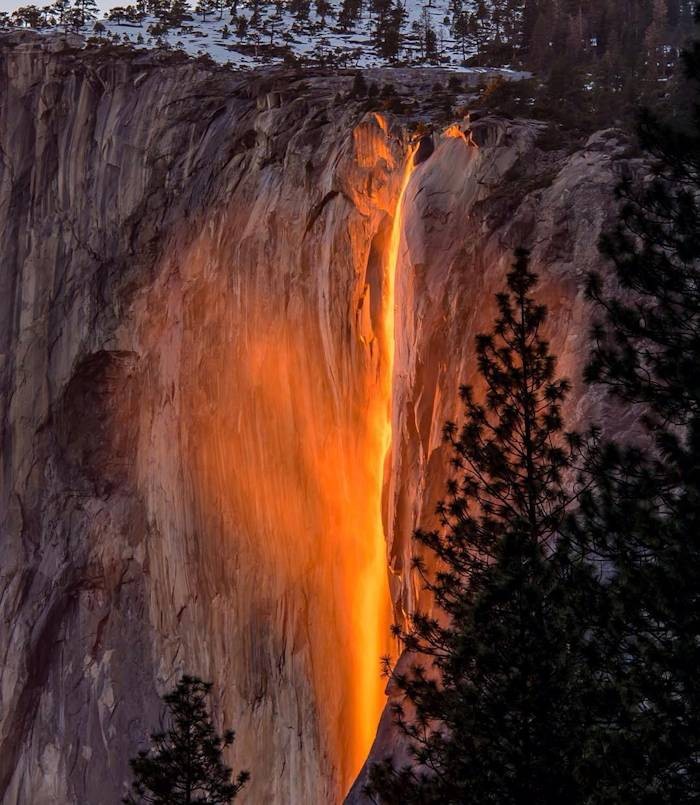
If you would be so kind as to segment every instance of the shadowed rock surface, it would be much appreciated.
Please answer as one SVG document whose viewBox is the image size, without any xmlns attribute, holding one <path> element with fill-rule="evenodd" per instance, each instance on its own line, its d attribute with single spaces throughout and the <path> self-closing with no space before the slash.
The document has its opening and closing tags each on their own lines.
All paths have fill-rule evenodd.
<svg viewBox="0 0 700 805">
<path fill-rule="evenodd" d="M 387 409 L 381 394 L 384 262 L 407 146 L 401 121 L 365 111 L 358 101 L 334 102 L 352 78 L 282 73 L 262 77 L 211 70 L 195 62 L 173 63 L 164 54 L 76 51 L 29 36 L 0 39 L 0 454 L 0 797 L 8 803 L 114 803 L 125 793 L 129 759 L 158 721 L 160 695 L 184 669 L 215 682 L 215 717 L 238 730 L 232 763 L 254 773 L 243 802 L 339 803 L 356 773 L 375 730 L 362 680 L 378 668 L 391 606 L 376 576 L 376 521 L 382 494 L 375 425 Z M 538 126 L 488 119 L 433 135 L 435 150 L 415 168 L 407 187 L 396 283 L 396 344 L 392 390 L 393 445 L 384 474 L 384 516 L 391 601 L 396 618 L 409 613 L 420 596 L 410 572 L 411 530 L 429 519 L 446 477 L 441 425 L 458 414 L 457 387 L 474 379 L 473 335 L 489 326 L 516 245 L 530 246 L 550 311 L 552 345 L 577 392 L 570 413 L 579 422 L 602 406 L 579 382 L 589 316 L 581 291 L 586 271 L 599 264 L 595 241 L 611 210 L 612 164 L 621 147 L 613 133 L 602 133 L 573 155 L 538 148 Z M 369 598 L 357 597 L 371 574 L 381 612 L 368 632 Z M 372 753 L 380 757 L 395 744 L 386 716 Z"/>
</svg>

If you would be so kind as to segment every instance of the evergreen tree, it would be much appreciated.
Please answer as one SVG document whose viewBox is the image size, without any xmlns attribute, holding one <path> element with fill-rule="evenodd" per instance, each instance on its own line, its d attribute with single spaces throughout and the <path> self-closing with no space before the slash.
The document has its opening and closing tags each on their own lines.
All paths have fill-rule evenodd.
<svg viewBox="0 0 700 805">
<path fill-rule="evenodd" d="M 239 39 L 242 40 L 247 36 L 248 30 L 249 25 L 248 20 L 244 15 L 240 15 L 235 19 L 236 27 L 236 34 Z"/>
<path fill-rule="evenodd" d="M 367 96 L 367 83 L 362 73 L 358 71 L 354 76 L 351 92 L 352 97 L 357 98 L 361 98 Z"/>
<path fill-rule="evenodd" d="M 44 14 L 43 10 L 34 5 L 18 7 L 12 14 L 12 19 L 14 24 L 21 27 L 38 28 L 44 26 Z"/>
<path fill-rule="evenodd" d="M 55 0 L 51 8 L 52 12 L 56 15 L 60 26 L 67 26 L 67 17 L 71 7 L 71 0 Z"/>
<path fill-rule="evenodd" d="M 98 10 L 96 0 L 75 0 L 74 7 L 78 14 L 78 18 L 79 22 L 78 27 L 83 28 L 87 22 L 96 19 Z"/>
<path fill-rule="evenodd" d="M 206 17 L 215 13 L 216 8 L 214 0 L 198 0 L 193 11 L 200 16 L 202 21 L 206 23 Z"/>
<path fill-rule="evenodd" d="M 536 0 L 524 0 L 523 7 L 523 12 L 521 28 L 521 37 L 520 46 L 526 57 L 528 51 L 533 37 L 535 28 L 540 12 L 540 3 Z"/>
<path fill-rule="evenodd" d="M 126 9 L 122 6 L 117 6 L 110 9 L 107 15 L 107 19 L 120 25 L 126 16 Z M 68 0 L 61 0 L 53 5 L 58 10 L 62 5 L 62 8 L 59 13 L 61 14 L 61 23 L 63 22 L 64 18 L 68 11 L 70 4 Z"/>
<path fill-rule="evenodd" d="M 379 11 L 379 15 L 376 22 L 374 34 L 375 47 L 381 56 L 392 61 L 396 60 L 400 51 L 402 42 L 402 29 L 407 14 L 400 2 L 385 4 L 375 4 Z"/>
<path fill-rule="evenodd" d="M 188 22 L 192 20 L 191 10 L 189 4 L 189 0 L 172 0 L 172 1 L 165 17 L 164 16 L 164 21 L 173 26 L 182 26 L 183 22 Z"/>
<path fill-rule="evenodd" d="M 346 31 L 354 27 L 354 25 L 361 15 L 362 4 L 361 0 L 342 0 L 338 18 L 338 23 L 342 30 Z"/>
<path fill-rule="evenodd" d="M 311 4 L 310 0 L 290 0 L 289 11 L 295 15 L 296 19 L 300 22 L 308 20 L 310 12 Z"/>
<path fill-rule="evenodd" d="M 222 762 L 222 749 L 234 744 L 234 731 L 226 730 L 222 738 L 216 733 L 206 706 L 206 699 L 213 686 L 197 678 L 184 675 L 174 690 L 163 698 L 169 712 L 169 727 L 165 731 L 151 734 L 152 746 L 148 751 L 140 751 L 130 764 L 135 777 L 132 793 L 122 801 L 128 805 L 189 805 L 220 804 L 232 802 L 249 778 L 249 772 L 240 772 L 235 781 L 231 780 L 232 770 Z"/>
<path fill-rule="evenodd" d="M 322 27 L 326 27 L 326 16 L 332 13 L 333 9 L 332 5 L 326 0 L 314 0 L 316 13 L 319 18 L 319 22 Z"/>
<path fill-rule="evenodd" d="M 437 63 L 439 59 L 437 38 L 437 34 L 431 24 L 427 23 L 424 29 L 424 40 L 425 60 L 431 63 Z"/>
<path fill-rule="evenodd" d="M 462 58 L 464 62 L 466 59 L 466 48 L 472 37 L 472 31 L 470 23 L 470 15 L 466 12 L 461 10 L 454 15 L 452 26 L 454 38 L 460 43 Z"/>
<path fill-rule="evenodd" d="M 398 769 L 389 758 L 371 769 L 367 793 L 381 803 L 461 804 L 510 803 L 550 805 L 581 801 L 575 780 L 588 728 L 588 699 L 590 695 L 588 626 L 597 596 L 597 576 L 561 533 L 573 497 L 565 481 L 583 447 L 581 438 L 564 432 L 560 409 L 570 385 L 555 376 L 555 360 L 541 334 L 547 311 L 530 296 L 537 279 L 529 269 L 527 253 L 521 251 L 508 278 L 508 290 L 497 297 L 500 314 L 492 334 L 477 337 L 477 363 L 486 388 L 484 403 L 477 402 L 471 387 L 460 390 L 467 414 L 462 429 L 449 422 L 445 429 L 454 453 L 455 478 L 448 485 L 448 499 L 439 505 L 440 530 L 416 532 L 416 539 L 436 561 L 437 571 L 431 574 L 422 559 L 415 562 L 439 611 L 434 616 L 418 611 L 407 630 L 396 629 L 406 653 L 390 677 L 405 700 L 394 708 L 396 725 L 408 740 L 413 763 Z"/>
<path fill-rule="evenodd" d="M 480 0 L 477 4 L 476 11 L 471 14 L 469 18 L 469 28 L 476 47 L 476 55 L 479 56 L 482 50 L 485 37 L 485 23 L 487 16 L 487 11 L 483 0 Z"/>
<path fill-rule="evenodd" d="M 527 64 L 536 69 L 543 69 L 551 60 L 552 45 L 551 36 L 551 8 L 547 9 L 541 9 L 535 20 L 529 39 L 526 44 L 527 58 Z"/>
<path fill-rule="evenodd" d="M 695 84 L 694 125 L 689 131 L 677 130 L 645 111 L 638 127 L 640 141 L 653 165 L 652 182 L 625 181 L 619 190 L 623 201 L 620 226 L 602 240 L 603 253 L 613 261 L 622 293 L 610 293 L 599 276 L 591 277 L 589 293 L 606 314 L 606 322 L 594 330 L 596 346 L 587 379 L 607 385 L 622 402 L 641 405 L 649 448 L 608 445 L 591 468 L 596 480 L 595 490 L 583 497 L 578 539 L 588 540 L 608 564 L 610 607 L 597 639 L 614 662 L 603 669 L 606 686 L 600 705 L 599 745 L 606 748 L 604 759 L 591 756 L 589 774 L 599 795 L 593 802 L 696 803 L 700 797 L 700 689 L 696 678 L 700 660 L 700 360 L 700 120 L 700 46 L 696 43 L 684 58 L 688 79 Z"/>
</svg>

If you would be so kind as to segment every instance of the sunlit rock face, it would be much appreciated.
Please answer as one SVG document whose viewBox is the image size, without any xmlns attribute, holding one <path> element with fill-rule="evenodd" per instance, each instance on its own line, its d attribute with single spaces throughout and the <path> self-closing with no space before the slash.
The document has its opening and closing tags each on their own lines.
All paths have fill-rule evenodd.
<svg viewBox="0 0 700 805">
<path fill-rule="evenodd" d="M 31 39 L 0 46 L 0 244 L 0 610 L 0 795 L 5 803 L 115 803 L 125 791 L 129 759 L 158 722 L 159 696 L 184 670 L 214 681 L 216 721 L 235 726 L 238 736 L 230 762 L 253 772 L 246 802 L 329 803 L 341 801 L 368 753 L 384 703 L 378 657 L 394 652 L 387 626 L 413 609 L 419 592 L 410 572 L 410 531 L 429 517 L 444 480 L 443 420 L 456 415 L 456 387 L 474 377 L 472 335 L 488 326 L 515 245 L 531 245 L 551 312 L 550 333 L 566 374 L 577 380 L 588 319 L 580 288 L 586 271 L 597 263 L 595 240 L 608 212 L 615 141 L 601 136 L 573 157 L 538 150 L 533 126 L 492 121 L 466 133 L 459 127 L 435 138 L 435 151 L 411 170 L 408 141 L 398 122 L 333 99 L 352 79 L 285 75 L 270 81 L 145 57 L 53 51 Z M 598 404 L 577 387 L 572 413 L 580 419 Z M 373 756 L 395 744 L 385 715 Z M 398 225 L 392 223 L 405 185 Z"/>
</svg>

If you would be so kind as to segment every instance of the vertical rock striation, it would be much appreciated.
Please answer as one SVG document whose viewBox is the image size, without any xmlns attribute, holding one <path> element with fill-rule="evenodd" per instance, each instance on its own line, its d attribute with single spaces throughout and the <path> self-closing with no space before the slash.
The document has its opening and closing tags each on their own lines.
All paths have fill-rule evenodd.
<svg viewBox="0 0 700 805">
<path fill-rule="evenodd" d="M 515 244 L 531 245 L 544 283 L 555 349 L 574 380 L 585 338 L 586 314 L 580 290 L 583 273 L 596 262 L 595 239 L 606 215 L 615 140 L 601 135 L 575 156 L 541 151 L 532 125 L 493 122 L 436 139 L 436 151 L 413 171 L 406 193 L 396 282 L 391 451 L 381 479 L 381 432 L 389 401 L 382 395 L 385 261 L 407 145 L 399 125 L 333 97 L 349 80 L 291 73 L 262 77 L 229 74 L 156 54 L 73 51 L 28 36 L 0 41 L 0 618 L 0 795 L 5 803 L 115 803 L 125 791 L 127 760 L 158 721 L 159 695 L 185 669 L 215 682 L 217 719 L 238 729 L 232 763 L 254 773 L 246 802 L 338 803 L 357 772 L 373 737 L 381 705 L 378 655 L 391 650 L 387 633 L 391 604 L 400 618 L 419 596 L 409 570 L 411 528 L 429 516 L 443 483 L 442 421 L 455 413 L 457 385 L 472 378 L 472 335 L 487 325 Z M 380 514 L 383 483 L 389 567 L 387 575 Z M 597 402 L 580 393 L 575 414 L 580 417 Z M 393 740 L 381 729 L 376 753 Z"/>
</svg>

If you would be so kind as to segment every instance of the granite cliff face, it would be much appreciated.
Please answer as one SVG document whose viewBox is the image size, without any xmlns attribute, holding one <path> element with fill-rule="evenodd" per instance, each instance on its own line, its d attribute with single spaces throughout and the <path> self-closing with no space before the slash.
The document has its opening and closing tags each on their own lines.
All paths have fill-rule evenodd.
<svg viewBox="0 0 700 805">
<path fill-rule="evenodd" d="M 254 773 L 244 802 L 329 803 L 341 801 L 368 753 L 384 702 L 378 657 L 391 651 L 387 624 L 411 611 L 420 593 L 410 572 L 411 529 L 429 518 L 445 477 L 440 427 L 457 413 L 457 386 L 474 378 L 472 335 L 487 327 L 515 245 L 531 246 L 549 308 L 552 341 L 565 372 L 577 382 L 589 318 L 581 290 L 584 274 L 599 261 L 594 242 L 609 213 L 616 139 L 603 132 L 574 155 L 540 149 L 537 126 L 500 120 L 456 125 L 434 138 L 435 151 L 406 175 L 409 140 L 399 121 L 335 99 L 351 78 L 283 73 L 256 78 L 153 55 L 74 51 L 29 36 L 0 42 L 0 614 L 0 795 L 5 803 L 115 803 L 125 791 L 129 759 L 158 721 L 160 695 L 184 669 L 215 682 L 217 718 L 238 730 L 232 763 Z M 571 418 L 583 419 L 600 405 L 577 385 Z M 393 741 L 385 715 L 372 753 L 381 755 Z M 394 224 L 402 179 L 407 179 L 401 212 Z"/>
</svg>

